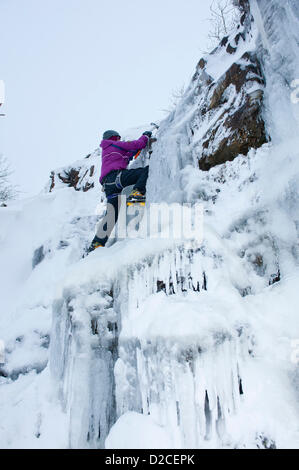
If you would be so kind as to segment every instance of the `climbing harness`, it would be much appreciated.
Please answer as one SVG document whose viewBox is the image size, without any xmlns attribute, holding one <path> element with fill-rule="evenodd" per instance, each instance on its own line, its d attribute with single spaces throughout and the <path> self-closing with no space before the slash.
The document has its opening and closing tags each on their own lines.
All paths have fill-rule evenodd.
<svg viewBox="0 0 299 470">
<path fill-rule="evenodd" d="M 115 198 L 119 196 L 120 193 L 113 193 L 115 194 L 108 195 L 107 198 L 108 201 Z"/>
<path fill-rule="evenodd" d="M 106 190 L 106 187 L 109 186 L 115 185 L 117 188 L 118 189 L 122 190 L 123 188 L 120 178 L 121 178 L 121 169 L 117 174 L 115 180 L 111 182 L 105 182 L 106 177 L 104 178 L 102 182 L 102 187 L 103 185 L 104 190 Z"/>
<path fill-rule="evenodd" d="M 123 188 L 122 184 L 121 183 L 121 172 L 120 170 L 117 174 L 115 181 L 115 184 L 118 189 L 122 190 Z"/>
</svg>

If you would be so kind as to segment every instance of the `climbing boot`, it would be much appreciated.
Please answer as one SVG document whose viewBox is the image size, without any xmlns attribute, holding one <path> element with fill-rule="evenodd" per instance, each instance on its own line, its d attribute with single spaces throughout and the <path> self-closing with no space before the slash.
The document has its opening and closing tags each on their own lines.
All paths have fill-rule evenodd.
<svg viewBox="0 0 299 470">
<path fill-rule="evenodd" d="M 135 189 L 135 190 L 132 191 L 127 200 L 127 205 L 129 206 L 137 203 L 141 205 L 145 205 L 145 201 L 146 199 L 145 195 L 140 192 L 140 191 Z"/>
<path fill-rule="evenodd" d="M 99 238 L 95 236 L 88 250 L 88 254 L 89 253 L 100 247 L 104 247 L 105 246 L 100 243 L 100 239 L 97 239 Z"/>
</svg>

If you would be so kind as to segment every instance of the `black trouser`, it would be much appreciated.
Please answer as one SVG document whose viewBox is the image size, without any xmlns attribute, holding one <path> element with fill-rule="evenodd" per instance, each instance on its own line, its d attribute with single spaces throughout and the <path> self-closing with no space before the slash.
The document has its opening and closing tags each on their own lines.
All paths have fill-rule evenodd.
<svg viewBox="0 0 299 470">
<path fill-rule="evenodd" d="M 96 234 L 97 240 L 104 247 L 117 221 L 120 207 L 121 199 L 119 196 L 123 188 L 134 184 L 134 189 L 138 190 L 144 194 L 145 194 L 149 167 L 147 166 L 143 168 L 118 170 L 111 171 L 103 180 L 105 192 L 108 201 L 107 206 L 106 214 L 103 220 L 100 221 Z M 117 180 L 117 175 L 120 175 L 118 180 L 121 186 L 116 185 Z"/>
</svg>

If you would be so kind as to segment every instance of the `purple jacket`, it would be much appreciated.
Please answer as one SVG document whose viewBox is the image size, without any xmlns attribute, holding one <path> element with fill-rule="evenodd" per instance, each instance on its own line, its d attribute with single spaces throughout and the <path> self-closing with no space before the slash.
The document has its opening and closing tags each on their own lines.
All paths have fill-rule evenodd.
<svg viewBox="0 0 299 470">
<path fill-rule="evenodd" d="M 146 147 L 149 138 L 143 134 L 138 140 L 132 141 L 124 141 L 102 140 L 100 146 L 102 149 L 102 166 L 101 170 L 100 183 L 107 174 L 113 170 L 117 170 L 126 169 L 130 159 L 137 151 L 142 149 Z M 114 147 L 113 145 L 118 146 Z"/>
</svg>

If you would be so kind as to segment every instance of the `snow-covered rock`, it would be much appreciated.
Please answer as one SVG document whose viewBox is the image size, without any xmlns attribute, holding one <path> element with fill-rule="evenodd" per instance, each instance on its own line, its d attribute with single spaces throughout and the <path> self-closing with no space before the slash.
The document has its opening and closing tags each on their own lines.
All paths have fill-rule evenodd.
<svg viewBox="0 0 299 470">
<path fill-rule="evenodd" d="M 98 167 L 99 169 L 99 159 L 100 153 L 98 149 L 96 151 L 86 156 L 84 160 L 78 161 L 71 165 L 52 171 L 50 177 L 50 181 L 46 187 L 47 191 L 51 192 L 58 187 L 65 185 L 73 188 L 77 191 L 81 191 L 85 192 L 93 188 L 98 184 L 99 176 Z"/>
</svg>

